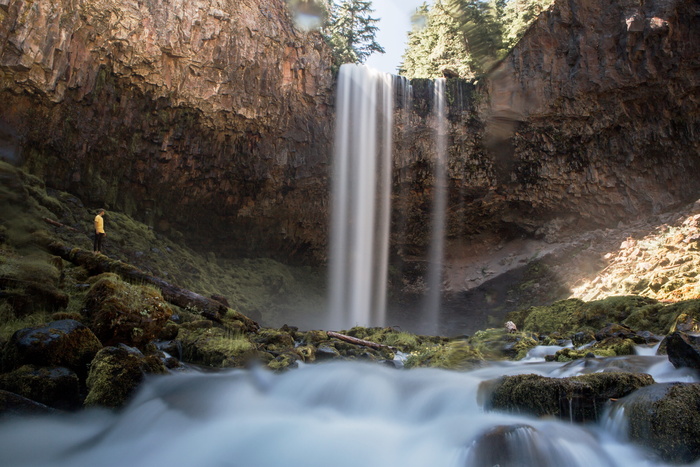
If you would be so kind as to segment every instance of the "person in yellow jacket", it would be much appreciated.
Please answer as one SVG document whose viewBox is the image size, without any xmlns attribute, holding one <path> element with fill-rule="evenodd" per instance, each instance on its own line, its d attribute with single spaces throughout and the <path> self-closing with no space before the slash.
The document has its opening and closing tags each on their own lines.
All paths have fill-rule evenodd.
<svg viewBox="0 0 700 467">
<path fill-rule="evenodd" d="M 100 253 L 102 246 L 102 242 L 106 234 L 104 228 L 104 219 L 103 217 L 105 213 L 104 209 L 101 209 L 96 216 L 94 220 L 94 230 L 95 232 L 93 249 L 94 253 Z"/>
</svg>

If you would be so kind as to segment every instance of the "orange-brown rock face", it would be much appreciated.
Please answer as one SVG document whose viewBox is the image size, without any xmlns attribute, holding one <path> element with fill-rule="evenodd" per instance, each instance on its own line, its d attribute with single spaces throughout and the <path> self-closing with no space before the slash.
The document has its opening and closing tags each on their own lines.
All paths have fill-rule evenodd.
<svg viewBox="0 0 700 467">
<path fill-rule="evenodd" d="M 95 207 L 102 205 L 125 211 L 165 232 L 178 230 L 202 247 L 220 253 L 272 253 L 323 261 L 327 235 L 329 165 L 333 122 L 333 87 L 330 54 L 319 34 L 294 30 L 282 0 L 32 0 L 0 0 L 0 155 L 19 161 L 52 186 L 78 194 Z M 696 0 L 559 0 L 533 24 L 516 48 L 475 87 L 454 81 L 447 84 L 450 109 L 448 255 L 457 258 L 476 234 L 490 245 L 499 245 L 504 237 L 535 236 L 549 239 L 659 211 L 700 197 L 700 13 Z M 429 240 L 433 149 L 428 83 L 414 82 L 414 115 L 396 118 L 393 249 L 402 256 L 422 257 Z"/>
<path fill-rule="evenodd" d="M 499 184 L 511 203 L 518 203 L 521 209 L 520 223 L 542 229 L 542 222 L 553 220 L 569 227 L 610 224 L 619 219 L 632 218 L 667 209 L 674 204 L 696 200 L 700 192 L 700 68 L 700 6 L 694 0 L 615 0 L 560 0 L 540 16 L 516 47 L 490 74 L 487 86 L 489 103 L 480 109 L 492 147 L 499 148 L 501 156 L 494 166 L 500 171 Z"/>
<path fill-rule="evenodd" d="M 294 30 L 282 0 L 208 0 L 124 1 L 120 0 L 38 1 L 0 0 L 0 146 L 5 158 L 22 162 L 50 185 L 80 194 L 91 204 L 123 210 L 165 231 L 175 229 L 220 251 L 264 250 L 317 253 L 313 242 L 325 229 L 324 202 L 332 120 L 328 108 L 332 103 L 329 53 L 319 34 Z"/>
</svg>

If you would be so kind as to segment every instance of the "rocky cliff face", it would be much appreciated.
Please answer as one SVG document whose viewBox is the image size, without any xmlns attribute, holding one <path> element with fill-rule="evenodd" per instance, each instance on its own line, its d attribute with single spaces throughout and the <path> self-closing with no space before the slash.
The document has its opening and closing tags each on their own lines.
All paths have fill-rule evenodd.
<svg viewBox="0 0 700 467">
<path fill-rule="evenodd" d="M 454 291 L 469 289 L 560 248 L 563 243 L 578 244 L 578 253 L 587 248 L 575 238 L 580 233 L 636 221 L 700 198 L 700 6 L 693 0 L 650 0 L 646 1 L 560 0 L 538 18 L 512 52 L 473 88 L 448 80 L 447 99 L 450 104 L 450 191 L 445 286 Z M 428 229 L 416 219 L 426 219 L 431 191 L 431 127 L 435 126 L 428 111 L 430 104 L 420 102 L 431 97 L 418 86 L 417 110 L 424 109 L 416 137 L 406 143 L 397 188 L 398 204 L 417 228 L 409 229 L 411 238 L 397 236 L 396 242 L 406 255 L 419 254 L 427 241 Z"/>
<path fill-rule="evenodd" d="M 194 0 L 139 1 L 95 0 L 0 0 L 0 149 L 3 157 L 25 165 L 53 186 L 79 194 L 95 207 L 102 205 L 129 213 L 163 232 L 181 231 L 204 247 L 227 253 L 257 250 L 317 255 L 315 239 L 325 231 L 324 207 L 332 96 L 329 52 L 318 34 L 296 31 L 281 0 Z"/>
<path fill-rule="evenodd" d="M 489 101 L 481 110 L 489 143 L 501 156 L 495 160 L 500 190 L 521 215 L 517 223 L 541 229 L 549 222 L 551 230 L 572 229 L 611 223 L 659 211 L 679 203 L 697 199 L 700 192 L 700 73 L 700 6 L 693 0 L 602 1 L 598 0 L 561 0 L 541 15 L 515 49 L 490 75 L 486 85 Z"/>
<path fill-rule="evenodd" d="M 166 233 L 182 231 L 199 247 L 223 253 L 273 253 L 323 260 L 327 235 L 328 163 L 331 150 L 333 93 L 330 54 L 319 35 L 295 30 L 281 0 L 118 1 L 114 0 L 0 0 L 0 151 L 5 159 L 15 159 L 57 188 L 76 193 L 91 204 L 122 210 Z M 515 265 L 533 255 L 529 245 L 522 255 L 505 254 L 504 240 L 538 238 L 551 243 L 581 231 L 642 217 L 700 197 L 700 11 L 694 0 L 560 0 L 540 16 L 515 49 L 477 86 L 450 80 L 447 85 L 450 127 L 449 146 L 448 286 L 456 291 L 485 281 L 493 268 L 476 260 L 500 250 L 500 261 Z M 421 258 L 428 242 L 434 148 L 429 83 L 414 82 L 413 116 L 396 118 L 394 253 L 404 258 Z"/>
</svg>

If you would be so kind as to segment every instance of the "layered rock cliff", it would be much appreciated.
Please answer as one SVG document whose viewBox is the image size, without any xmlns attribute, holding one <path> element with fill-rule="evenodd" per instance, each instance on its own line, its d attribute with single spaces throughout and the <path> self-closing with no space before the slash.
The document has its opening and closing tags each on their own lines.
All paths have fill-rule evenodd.
<svg viewBox="0 0 700 467">
<path fill-rule="evenodd" d="M 103 205 L 129 213 L 166 233 L 184 232 L 192 245 L 224 254 L 274 254 L 322 261 L 325 256 L 328 210 L 328 177 L 333 121 L 333 83 L 330 55 L 319 34 L 296 31 L 281 0 L 126 1 L 102 0 L 0 0 L 0 152 L 45 179 L 50 186 L 76 193 L 93 206 Z M 478 264 L 477 257 L 503 250 L 504 240 L 540 238 L 552 243 L 575 233 L 642 217 L 700 197 L 700 96 L 700 14 L 693 0 L 648 0 L 644 1 L 560 0 L 540 16 L 513 51 L 477 85 L 448 81 L 449 157 L 448 270 Z M 428 241 L 434 153 L 428 84 L 414 82 L 413 116 L 397 120 L 393 250 L 402 259 L 423 257 Z M 456 272 L 452 289 L 459 290 L 487 279 L 488 273 L 472 279 Z M 532 254 L 527 244 L 521 259 L 509 254 L 500 259 L 516 264 Z"/>
<path fill-rule="evenodd" d="M 329 52 L 319 34 L 301 32 L 294 28 L 282 0 L 118 1 L 114 0 L 48 1 L 1 0 L 0 9 L 0 135 L 3 157 L 24 165 L 54 187 L 79 194 L 91 204 L 127 212 L 165 233 L 182 232 L 200 247 L 230 254 L 250 251 L 304 253 L 313 257 L 325 227 L 325 180 L 331 122 L 332 84 Z"/>
<path fill-rule="evenodd" d="M 479 286 L 496 276 L 575 243 L 578 253 L 592 243 L 601 244 L 605 229 L 644 218 L 700 199 L 700 6 L 692 0 L 649 1 L 558 0 L 534 22 L 517 46 L 474 87 L 447 80 L 450 128 L 449 159 L 450 194 L 448 224 L 446 288 L 457 291 Z M 432 117 L 425 111 L 424 125 L 415 131 L 420 136 L 407 142 L 399 163 L 402 169 L 396 181 L 406 195 L 398 205 L 417 228 L 409 229 L 411 237 L 395 238 L 406 255 L 419 254 L 430 230 L 416 220 L 426 218 L 431 192 Z M 594 239 L 578 242 L 575 237 L 584 231 L 597 231 Z M 613 240 L 612 248 L 618 245 L 623 238 Z"/>
</svg>

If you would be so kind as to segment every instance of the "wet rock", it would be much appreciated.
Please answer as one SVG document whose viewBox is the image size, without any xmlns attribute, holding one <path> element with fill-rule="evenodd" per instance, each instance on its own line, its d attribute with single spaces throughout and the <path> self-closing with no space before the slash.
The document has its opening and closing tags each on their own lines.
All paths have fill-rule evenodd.
<svg viewBox="0 0 700 467">
<path fill-rule="evenodd" d="M 22 329 L 14 333 L 10 340 L 6 345 L 2 357 L 3 371 L 9 371 L 26 364 L 48 367 L 64 366 L 73 370 L 82 378 L 87 372 L 87 366 L 96 354 L 102 347 L 101 343 L 89 328 L 75 320 L 58 320 L 43 326 Z"/>
<path fill-rule="evenodd" d="M 528 333 L 522 333 L 505 328 L 502 329 L 492 328 L 485 330 L 476 332 L 468 341 L 485 359 L 489 360 L 506 358 L 517 360 L 524 358 L 528 351 L 540 343 Z"/>
<path fill-rule="evenodd" d="M 54 408 L 65 410 L 74 410 L 80 408 L 82 404 L 82 399 L 79 379 L 76 373 L 64 367 L 42 368 L 30 365 L 25 365 L 9 373 L 0 375 L 0 389 L 8 391 Z"/>
<path fill-rule="evenodd" d="M 549 378 L 532 374 L 509 376 L 483 383 L 479 390 L 479 398 L 485 409 L 528 414 L 539 417 L 552 416 L 565 420 L 580 422 L 597 421 L 610 399 L 624 397 L 637 389 L 654 383 L 653 377 L 646 374 L 615 372 L 589 374 L 567 378 Z"/>
<path fill-rule="evenodd" d="M 85 304 L 85 313 L 91 320 L 90 327 L 104 345 L 113 345 L 121 343 L 131 346 L 141 347 L 156 339 L 172 314 L 172 310 L 163 298 L 159 291 L 152 287 L 132 285 L 122 281 L 112 274 L 105 274 L 95 282 L 86 295 Z"/>
<path fill-rule="evenodd" d="M 55 413 L 56 410 L 48 406 L 11 392 L 3 390 L 0 390 L 0 416 L 4 417 L 9 416 L 43 415 L 48 414 Z"/>
<path fill-rule="evenodd" d="M 700 336 L 688 334 L 683 332 L 674 332 L 669 335 L 665 341 L 667 355 L 670 362 L 677 368 L 684 367 L 700 369 Z"/>
<path fill-rule="evenodd" d="M 88 393 L 85 402 L 85 406 L 102 406 L 112 408 L 122 407 L 132 396 L 146 375 L 153 374 L 166 374 L 167 370 L 157 354 L 145 356 L 137 349 L 120 344 L 115 347 L 106 347 L 97 354 L 91 364 L 87 382 Z"/>
<path fill-rule="evenodd" d="M 652 449 L 665 461 L 677 463 L 691 463 L 700 459 L 700 425 L 697 420 L 697 416 L 700 411 L 700 383 L 664 383 L 642 388 L 617 403 L 623 408 L 627 419 L 629 436 L 632 441 Z"/>
<path fill-rule="evenodd" d="M 243 368 L 251 361 L 257 360 L 262 352 L 257 350 L 244 334 L 213 326 L 193 327 L 182 325 L 178 334 L 178 338 L 174 342 L 181 350 L 182 359 L 184 362 L 220 368 Z"/>
<path fill-rule="evenodd" d="M 515 424 L 513 425 L 502 425 L 491 428 L 479 435 L 472 443 L 469 450 L 466 465 L 471 466 L 522 466 L 559 467 L 571 464 L 571 454 L 561 447 L 559 436 L 562 436 L 561 429 L 557 434 L 548 427 L 543 427 L 544 432 L 526 424 Z M 576 435 L 579 450 L 590 450 L 585 458 L 595 465 L 607 465 L 611 464 L 597 448 L 597 442 L 593 436 L 579 431 Z"/>
<path fill-rule="evenodd" d="M 293 349 L 295 346 L 294 338 L 287 332 L 279 330 L 269 329 L 263 329 L 251 336 L 251 341 L 258 345 L 259 347 L 271 352 L 289 350 Z"/>
<path fill-rule="evenodd" d="M 315 357 L 317 361 L 323 361 L 335 359 L 342 357 L 340 353 L 333 345 L 324 343 L 319 345 L 316 349 Z"/>
</svg>

